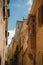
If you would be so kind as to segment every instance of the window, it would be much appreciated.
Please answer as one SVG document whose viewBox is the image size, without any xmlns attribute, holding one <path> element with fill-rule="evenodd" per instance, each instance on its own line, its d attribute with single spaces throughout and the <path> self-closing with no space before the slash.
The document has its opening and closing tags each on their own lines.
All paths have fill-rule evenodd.
<svg viewBox="0 0 43 65">
<path fill-rule="evenodd" d="M 7 37 L 7 31 L 5 31 L 5 37 Z"/>
<path fill-rule="evenodd" d="M 35 36 L 36 34 L 36 25 L 35 18 L 36 18 L 33 14 L 32 19 L 32 35 Z"/>
<path fill-rule="evenodd" d="M 9 33 L 8 31 L 8 35 L 9 37 Z"/>
<path fill-rule="evenodd" d="M 7 44 L 7 39 L 6 41 L 6 46 Z"/>
<path fill-rule="evenodd" d="M 36 48 L 36 28 L 34 23 L 32 26 L 32 28 L 31 39 L 31 48 L 34 49 Z"/>
<path fill-rule="evenodd" d="M 43 5 L 41 5 L 38 9 L 38 22 L 39 26 L 42 26 L 43 22 Z"/>
<path fill-rule="evenodd" d="M 17 45 L 16 49 L 18 53 L 19 46 Z"/>
<path fill-rule="evenodd" d="M 5 61 L 5 65 L 8 65 L 8 63 L 9 62 Z"/>
<path fill-rule="evenodd" d="M 7 4 L 9 4 L 10 0 L 7 0 Z"/>
<path fill-rule="evenodd" d="M 43 65 L 43 53 L 42 55 L 42 65 Z"/>
<path fill-rule="evenodd" d="M 41 25 L 41 18 L 40 20 L 41 10 L 39 6 L 38 11 L 38 23 L 40 27 Z"/>
<path fill-rule="evenodd" d="M 32 31 L 34 34 L 35 29 L 35 25 L 32 25 Z"/>
<path fill-rule="evenodd" d="M 33 60 L 33 56 L 32 53 L 29 53 L 28 56 L 31 60 Z"/>
<path fill-rule="evenodd" d="M 3 6 L 5 6 L 5 0 L 3 0 Z"/>
<path fill-rule="evenodd" d="M 34 24 L 32 26 L 32 36 L 35 36 L 36 34 L 36 28 Z"/>
<path fill-rule="evenodd" d="M 43 24 L 43 4 L 41 7 L 41 24 Z"/>
<path fill-rule="evenodd" d="M 5 21 L 5 6 L 3 6 L 3 17 Z"/>
<path fill-rule="evenodd" d="M 31 49 L 36 49 L 36 38 L 35 37 L 31 37 Z"/>
<path fill-rule="evenodd" d="M 34 24 L 35 20 L 35 16 L 32 17 L 32 21 Z"/>
<path fill-rule="evenodd" d="M 32 65 L 36 65 L 36 58 L 34 56 L 34 64 Z"/>
</svg>

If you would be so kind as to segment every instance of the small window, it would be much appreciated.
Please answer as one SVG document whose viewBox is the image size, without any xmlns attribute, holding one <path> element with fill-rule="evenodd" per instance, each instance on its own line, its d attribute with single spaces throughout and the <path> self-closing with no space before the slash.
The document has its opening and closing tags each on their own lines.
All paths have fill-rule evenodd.
<svg viewBox="0 0 43 65">
<path fill-rule="evenodd" d="M 7 0 L 7 4 L 9 4 L 10 0 Z"/>
<path fill-rule="evenodd" d="M 42 55 L 42 65 L 43 65 L 43 53 Z"/>
<path fill-rule="evenodd" d="M 35 16 L 32 17 L 32 22 L 35 22 Z"/>
<path fill-rule="evenodd" d="M 36 58 L 34 56 L 34 64 L 32 65 L 36 65 Z"/>
<path fill-rule="evenodd" d="M 9 33 L 8 31 L 8 35 L 9 37 Z"/>
<path fill-rule="evenodd" d="M 3 6 L 3 17 L 5 21 L 5 6 Z"/>
<path fill-rule="evenodd" d="M 40 18 L 41 14 L 41 10 L 39 6 L 38 11 L 38 23 L 40 27 L 41 25 L 41 20 Z"/>
<path fill-rule="evenodd" d="M 3 0 L 3 6 L 5 6 L 5 0 Z"/>
<path fill-rule="evenodd" d="M 9 62 L 5 61 L 5 65 L 8 65 L 8 63 Z"/>
<path fill-rule="evenodd" d="M 36 34 L 36 28 L 34 24 L 32 26 L 32 36 L 35 36 Z"/>
<path fill-rule="evenodd" d="M 36 48 L 36 29 L 34 24 L 33 23 L 32 28 L 31 39 L 31 48 L 34 49 Z"/>
<path fill-rule="evenodd" d="M 39 26 L 42 26 L 43 22 L 43 5 L 41 5 L 38 9 L 38 22 Z"/>
<path fill-rule="evenodd" d="M 5 37 L 7 37 L 7 31 L 5 31 Z"/>
<path fill-rule="evenodd" d="M 6 41 L 6 46 L 7 44 L 7 39 Z"/>
<path fill-rule="evenodd" d="M 41 5 L 41 24 L 43 24 L 43 5 Z"/>
<path fill-rule="evenodd" d="M 33 56 L 32 53 L 29 53 L 28 56 L 31 60 L 33 60 Z"/>
</svg>

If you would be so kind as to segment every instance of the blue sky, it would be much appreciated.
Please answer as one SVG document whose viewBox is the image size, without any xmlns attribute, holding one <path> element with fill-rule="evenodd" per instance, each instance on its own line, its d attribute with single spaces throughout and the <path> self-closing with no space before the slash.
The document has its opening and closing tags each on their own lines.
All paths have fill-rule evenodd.
<svg viewBox="0 0 43 65">
<path fill-rule="evenodd" d="M 9 9 L 10 7 L 10 14 L 8 26 L 9 35 L 8 40 L 8 44 L 10 44 L 13 36 L 15 35 L 15 31 L 16 21 L 19 20 L 19 21 L 23 20 L 23 16 L 24 18 L 28 18 L 28 15 L 30 11 L 32 4 L 32 0 L 10 0 Z"/>
<path fill-rule="evenodd" d="M 16 25 L 16 21 L 18 20 L 22 21 L 21 20 L 24 18 L 22 17 L 27 18 L 31 7 L 32 1 L 33 0 L 10 0 L 9 9 L 10 7 L 10 12 L 9 23 L 8 28 L 9 30 L 13 30 L 14 29 Z"/>
</svg>

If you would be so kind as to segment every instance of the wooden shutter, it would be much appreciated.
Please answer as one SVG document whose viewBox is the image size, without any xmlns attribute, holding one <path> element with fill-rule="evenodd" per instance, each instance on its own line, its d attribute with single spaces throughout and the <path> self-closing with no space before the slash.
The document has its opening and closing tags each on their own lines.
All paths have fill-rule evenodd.
<svg viewBox="0 0 43 65">
<path fill-rule="evenodd" d="M 41 5 L 41 26 L 43 23 L 43 5 Z"/>
<path fill-rule="evenodd" d="M 43 22 L 43 5 L 41 5 L 38 9 L 38 20 L 39 26 L 42 26 Z"/>
<path fill-rule="evenodd" d="M 36 38 L 35 37 L 31 37 L 31 49 L 36 49 Z"/>
<path fill-rule="evenodd" d="M 9 4 L 10 0 L 7 0 L 7 4 Z"/>
<path fill-rule="evenodd" d="M 31 48 L 34 49 L 36 48 L 36 26 L 35 21 L 35 17 L 33 18 L 32 19 L 33 24 L 32 22 L 32 27 L 31 38 Z"/>
<path fill-rule="evenodd" d="M 42 55 L 42 65 L 43 65 L 43 53 Z"/>
<path fill-rule="evenodd" d="M 5 21 L 5 6 L 3 6 L 3 18 Z"/>
</svg>

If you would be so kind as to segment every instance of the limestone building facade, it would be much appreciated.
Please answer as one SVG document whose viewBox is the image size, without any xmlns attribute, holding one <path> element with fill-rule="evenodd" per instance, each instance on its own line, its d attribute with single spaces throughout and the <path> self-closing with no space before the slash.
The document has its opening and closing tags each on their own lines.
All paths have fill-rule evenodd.
<svg viewBox="0 0 43 65">
<path fill-rule="evenodd" d="M 0 0 L 0 65 L 6 65 L 7 63 L 7 46 L 8 34 L 8 23 L 9 11 L 8 6 L 9 8 L 8 4 L 9 6 L 9 0 Z"/>
<path fill-rule="evenodd" d="M 34 58 L 35 62 L 34 64 L 37 65 L 43 65 L 43 41 L 42 40 L 43 32 L 42 28 L 43 30 L 43 0 L 34 0 L 30 13 L 30 14 L 35 16 L 35 20 L 36 32 L 36 46 L 35 59 Z M 36 4 L 37 4 L 37 5 L 36 6 Z M 29 20 L 29 17 L 28 18 Z M 35 43 L 34 42 L 34 44 L 35 44 Z"/>
</svg>

